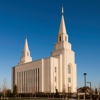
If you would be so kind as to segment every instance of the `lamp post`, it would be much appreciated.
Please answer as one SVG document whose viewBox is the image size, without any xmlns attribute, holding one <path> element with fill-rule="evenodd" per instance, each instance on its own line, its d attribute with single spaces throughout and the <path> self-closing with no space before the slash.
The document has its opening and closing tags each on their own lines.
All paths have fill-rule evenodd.
<svg viewBox="0 0 100 100">
<path fill-rule="evenodd" d="M 84 75 L 84 80 L 85 92 L 85 100 L 86 100 L 86 77 L 87 73 L 82 74 Z"/>
</svg>

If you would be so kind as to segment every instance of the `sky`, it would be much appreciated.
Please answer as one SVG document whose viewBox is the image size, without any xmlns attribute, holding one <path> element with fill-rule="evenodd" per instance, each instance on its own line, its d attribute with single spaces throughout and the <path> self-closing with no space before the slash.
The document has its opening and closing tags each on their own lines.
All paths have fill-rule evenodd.
<svg viewBox="0 0 100 100">
<path fill-rule="evenodd" d="M 66 27 L 67 32 L 69 36 L 69 41 L 72 45 L 72 49 L 75 53 L 75 62 L 77 65 L 77 86 L 78 88 L 82 86 L 84 86 L 84 77 L 83 73 L 87 73 L 86 78 L 86 80 L 92 84 L 92 88 L 99 87 L 100 79 L 100 43 L 100 0 L 0 0 L 0 86 L 1 88 L 3 84 L 3 80 L 6 79 L 6 83 L 8 88 L 11 88 L 11 68 L 19 63 L 22 53 L 25 39 L 27 36 L 29 47 L 33 61 L 38 59 L 45 58 L 49 57 L 54 49 L 54 45 L 57 41 L 57 36 L 59 29 L 61 17 L 61 8 L 63 4 L 64 10 L 64 16 Z"/>
</svg>

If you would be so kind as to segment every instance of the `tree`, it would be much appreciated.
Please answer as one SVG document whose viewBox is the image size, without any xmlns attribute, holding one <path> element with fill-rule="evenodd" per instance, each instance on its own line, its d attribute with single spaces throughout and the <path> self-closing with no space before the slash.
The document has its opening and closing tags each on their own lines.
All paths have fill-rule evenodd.
<svg viewBox="0 0 100 100">
<path fill-rule="evenodd" d="M 6 79 L 4 79 L 3 82 L 3 89 L 2 90 L 4 97 L 5 98 L 7 91 L 6 83 Z"/>
<path fill-rule="evenodd" d="M 18 90 L 17 85 L 14 85 L 13 92 L 16 97 L 18 93 Z"/>
<path fill-rule="evenodd" d="M 59 96 L 59 93 L 57 88 L 56 91 L 56 96 Z"/>
<path fill-rule="evenodd" d="M 10 97 L 11 95 L 11 90 L 9 88 L 7 91 L 7 96 Z"/>
<path fill-rule="evenodd" d="M 98 92 L 96 87 L 95 90 L 95 94 L 99 93 Z"/>
</svg>

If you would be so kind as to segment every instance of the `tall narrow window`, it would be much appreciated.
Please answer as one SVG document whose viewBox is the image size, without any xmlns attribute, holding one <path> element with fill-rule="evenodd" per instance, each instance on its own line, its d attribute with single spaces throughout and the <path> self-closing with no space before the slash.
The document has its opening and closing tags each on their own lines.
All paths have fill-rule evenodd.
<svg viewBox="0 0 100 100">
<path fill-rule="evenodd" d="M 61 35 L 59 38 L 59 41 L 61 41 Z"/>
<path fill-rule="evenodd" d="M 17 73 L 17 86 L 18 84 L 18 71 Z"/>
<path fill-rule="evenodd" d="M 68 82 L 70 83 L 71 82 L 71 78 L 68 78 Z"/>
<path fill-rule="evenodd" d="M 55 83 L 56 81 L 56 76 L 55 78 Z"/>
<path fill-rule="evenodd" d="M 71 67 L 72 66 L 68 65 L 68 72 L 70 75 L 71 71 Z"/>
<path fill-rule="evenodd" d="M 56 66 L 55 68 L 55 73 L 56 71 Z"/>
</svg>

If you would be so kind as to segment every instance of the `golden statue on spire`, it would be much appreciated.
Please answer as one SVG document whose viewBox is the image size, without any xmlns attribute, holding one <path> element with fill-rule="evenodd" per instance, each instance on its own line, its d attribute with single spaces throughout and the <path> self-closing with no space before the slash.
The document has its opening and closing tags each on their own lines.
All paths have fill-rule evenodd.
<svg viewBox="0 0 100 100">
<path fill-rule="evenodd" d="M 62 14 L 64 14 L 64 9 L 62 5 Z"/>
</svg>

